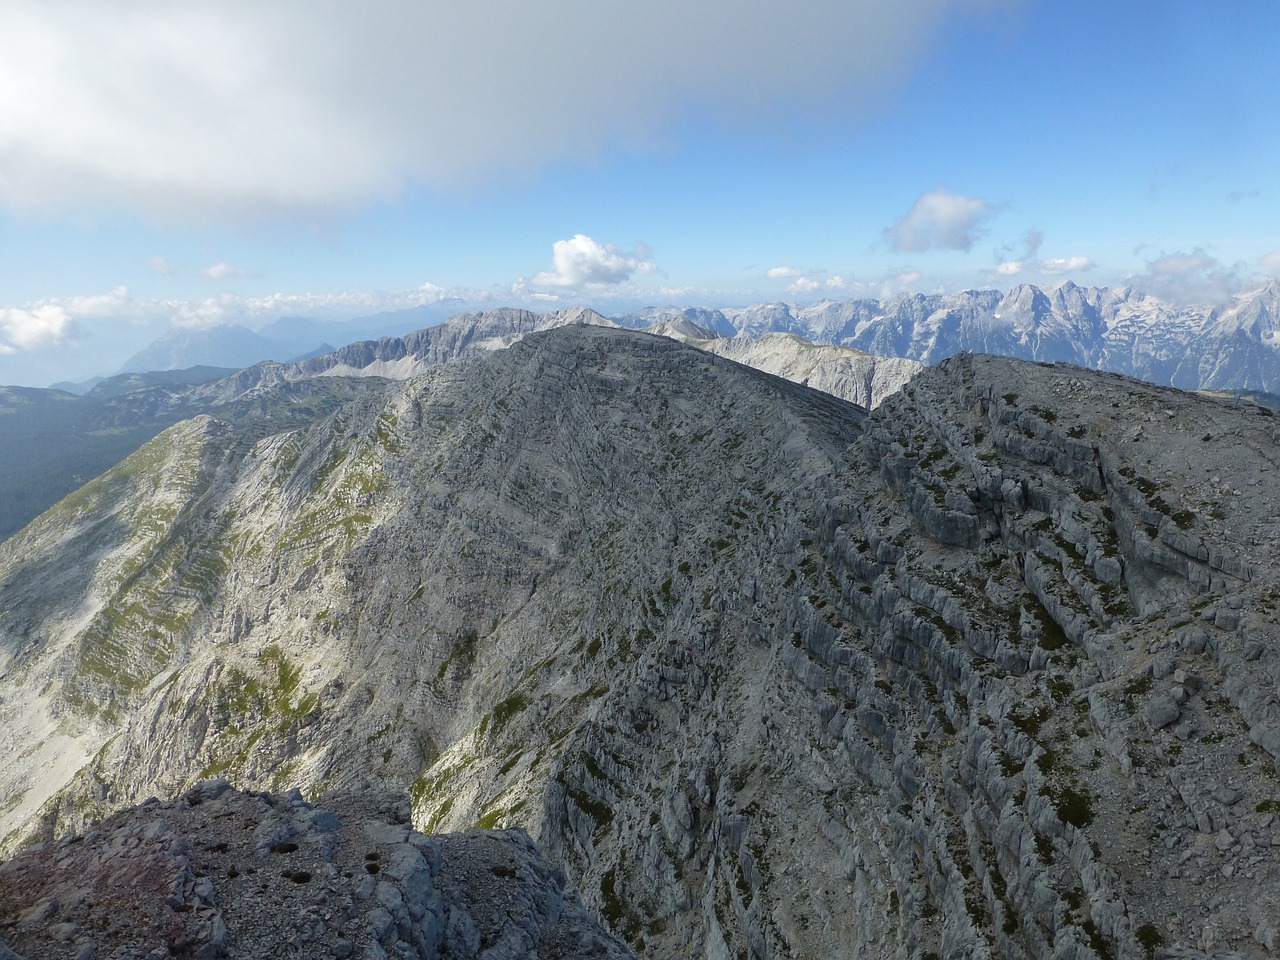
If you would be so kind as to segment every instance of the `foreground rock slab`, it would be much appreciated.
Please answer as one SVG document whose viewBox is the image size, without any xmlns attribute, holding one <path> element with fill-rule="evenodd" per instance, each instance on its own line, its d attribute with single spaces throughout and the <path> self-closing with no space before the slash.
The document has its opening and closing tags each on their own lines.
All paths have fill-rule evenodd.
<svg viewBox="0 0 1280 960">
<path fill-rule="evenodd" d="M 297 791 L 281 794 L 239 792 L 219 779 L 201 784 L 173 802 L 152 801 L 116 814 L 85 834 L 34 846 L 0 866 L 0 959 L 107 958 L 137 960 L 176 956 L 210 960 L 222 957 L 405 958 L 628 958 L 634 954 L 587 915 L 559 869 L 546 862 L 527 835 L 518 830 L 427 836 L 410 829 L 408 799 L 392 793 L 334 793 L 312 806 Z"/>
</svg>

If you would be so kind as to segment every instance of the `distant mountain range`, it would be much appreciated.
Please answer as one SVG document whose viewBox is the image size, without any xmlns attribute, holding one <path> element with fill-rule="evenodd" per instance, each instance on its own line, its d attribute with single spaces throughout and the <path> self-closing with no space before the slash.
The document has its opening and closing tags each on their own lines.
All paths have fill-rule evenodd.
<svg viewBox="0 0 1280 960">
<path fill-rule="evenodd" d="M 638 330 L 678 319 L 696 328 L 693 339 L 757 338 L 770 333 L 791 333 L 814 344 L 847 347 L 878 356 L 907 358 L 928 365 L 965 351 L 1049 362 L 1062 362 L 1134 376 L 1157 384 L 1196 389 L 1280 392 L 1280 281 L 1252 290 L 1219 307 L 1177 307 L 1128 287 L 1082 288 L 1068 281 L 1051 286 L 1020 285 L 1009 290 L 968 290 L 946 295 L 905 294 L 892 299 L 826 300 L 811 304 L 772 302 L 740 307 L 658 306 L 610 317 L 609 322 Z M 256 332 L 240 326 L 171 330 L 129 360 L 119 372 L 179 370 L 199 365 L 241 369 L 263 361 L 290 363 L 323 356 L 327 365 L 336 349 L 353 368 L 365 369 L 375 362 L 398 364 L 380 375 L 402 378 L 406 364 L 439 362 L 439 357 L 508 343 L 545 324 L 527 317 L 571 315 L 573 310 L 544 315 L 506 309 L 460 314 L 461 302 L 444 302 L 337 323 L 285 316 Z M 425 331 L 450 316 L 501 318 L 473 327 L 464 320 L 435 335 Z M 58 384 L 59 388 L 82 393 L 97 381 Z M 388 337 L 403 344 L 371 345 Z M 593 312 L 595 324 L 606 320 Z"/>
<path fill-rule="evenodd" d="M 809 306 L 779 302 L 737 308 L 673 307 L 652 308 L 613 318 L 622 326 L 641 327 L 680 317 L 723 337 L 758 336 L 773 332 L 793 333 L 814 343 L 847 346 L 881 356 L 906 357 L 929 365 L 961 352 L 992 354 L 1046 362 L 1062 362 L 1134 376 L 1156 384 L 1198 389 L 1280 392 L 1280 281 L 1237 296 L 1230 305 L 1212 308 L 1179 308 L 1126 287 L 1082 288 L 1068 281 L 1047 288 L 1020 284 L 1007 292 L 970 290 L 948 295 L 906 294 L 890 300 L 826 300 Z"/>
</svg>

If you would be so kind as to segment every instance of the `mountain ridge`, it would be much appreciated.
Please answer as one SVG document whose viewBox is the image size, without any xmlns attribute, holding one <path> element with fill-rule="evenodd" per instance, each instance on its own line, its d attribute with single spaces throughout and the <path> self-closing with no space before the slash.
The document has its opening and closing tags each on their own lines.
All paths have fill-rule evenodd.
<svg viewBox="0 0 1280 960">
<path fill-rule="evenodd" d="M 238 446 L 212 419 L 185 424 L 81 501 L 56 510 L 0 548 L 0 644 L 6 717 L 48 715 L 46 736 L 4 741 L 4 790 L 13 797 L 78 729 L 84 765 L 57 794 L 35 792 L 2 815 L 11 846 L 21 834 L 62 831 L 130 802 L 220 774 L 243 786 L 325 789 L 363 782 L 408 787 L 420 829 L 523 825 L 618 934 L 647 956 L 916 954 L 1143 958 L 1150 948 L 1263 956 L 1280 923 L 1268 896 L 1280 879 L 1265 851 L 1280 835 L 1269 801 L 1280 743 L 1275 644 L 1277 514 L 1274 491 L 1257 478 L 1280 457 L 1273 414 L 1078 368 L 964 354 L 925 371 L 872 412 L 657 336 L 582 325 L 534 334 L 511 347 L 384 387 L 313 426 Z M 175 524 L 147 529 L 155 476 L 167 476 Z"/>
</svg>

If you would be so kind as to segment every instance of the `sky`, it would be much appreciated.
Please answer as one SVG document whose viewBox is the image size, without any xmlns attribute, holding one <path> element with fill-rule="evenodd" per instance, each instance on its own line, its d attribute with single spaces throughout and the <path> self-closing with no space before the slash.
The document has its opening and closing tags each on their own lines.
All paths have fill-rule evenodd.
<svg viewBox="0 0 1280 960">
<path fill-rule="evenodd" d="M 1129 284 L 1172 301 L 1213 304 L 1280 273 L 1279 5 L 1272 0 L 1111 2 L 1044 0 L 687 0 L 440 3 L 436 0 L 218 0 L 6 0 L 0 7 L 0 383 L 36 385 L 114 372 L 127 357 L 172 326 L 261 325 L 286 314 L 336 320 L 447 300 L 472 307 L 589 305 L 607 315 L 656 304 L 727 306 L 774 300 L 806 302 L 1037 283 Z"/>
</svg>

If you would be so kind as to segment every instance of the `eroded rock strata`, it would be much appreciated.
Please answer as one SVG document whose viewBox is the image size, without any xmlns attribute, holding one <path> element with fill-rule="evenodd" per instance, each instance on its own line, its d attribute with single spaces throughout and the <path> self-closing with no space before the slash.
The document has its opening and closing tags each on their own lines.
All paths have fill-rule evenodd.
<svg viewBox="0 0 1280 960">
<path fill-rule="evenodd" d="M 508 350 L 396 385 L 317 426 L 233 449 L 211 419 L 180 426 L 0 547 L 3 713 L 5 815 L 10 847 L 29 834 L 52 836 L 151 795 L 172 796 L 213 775 L 256 789 L 408 788 L 419 830 L 522 826 L 615 932 L 648 957 L 978 956 L 1025 957 L 1269 956 L 1280 940 L 1280 827 L 1276 529 L 1277 420 L 1267 412 L 1068 367 L 962 355 L 927 370 L 873 413 L 657 337 L 587 326 L 532 336 Z"/>
</svg>

